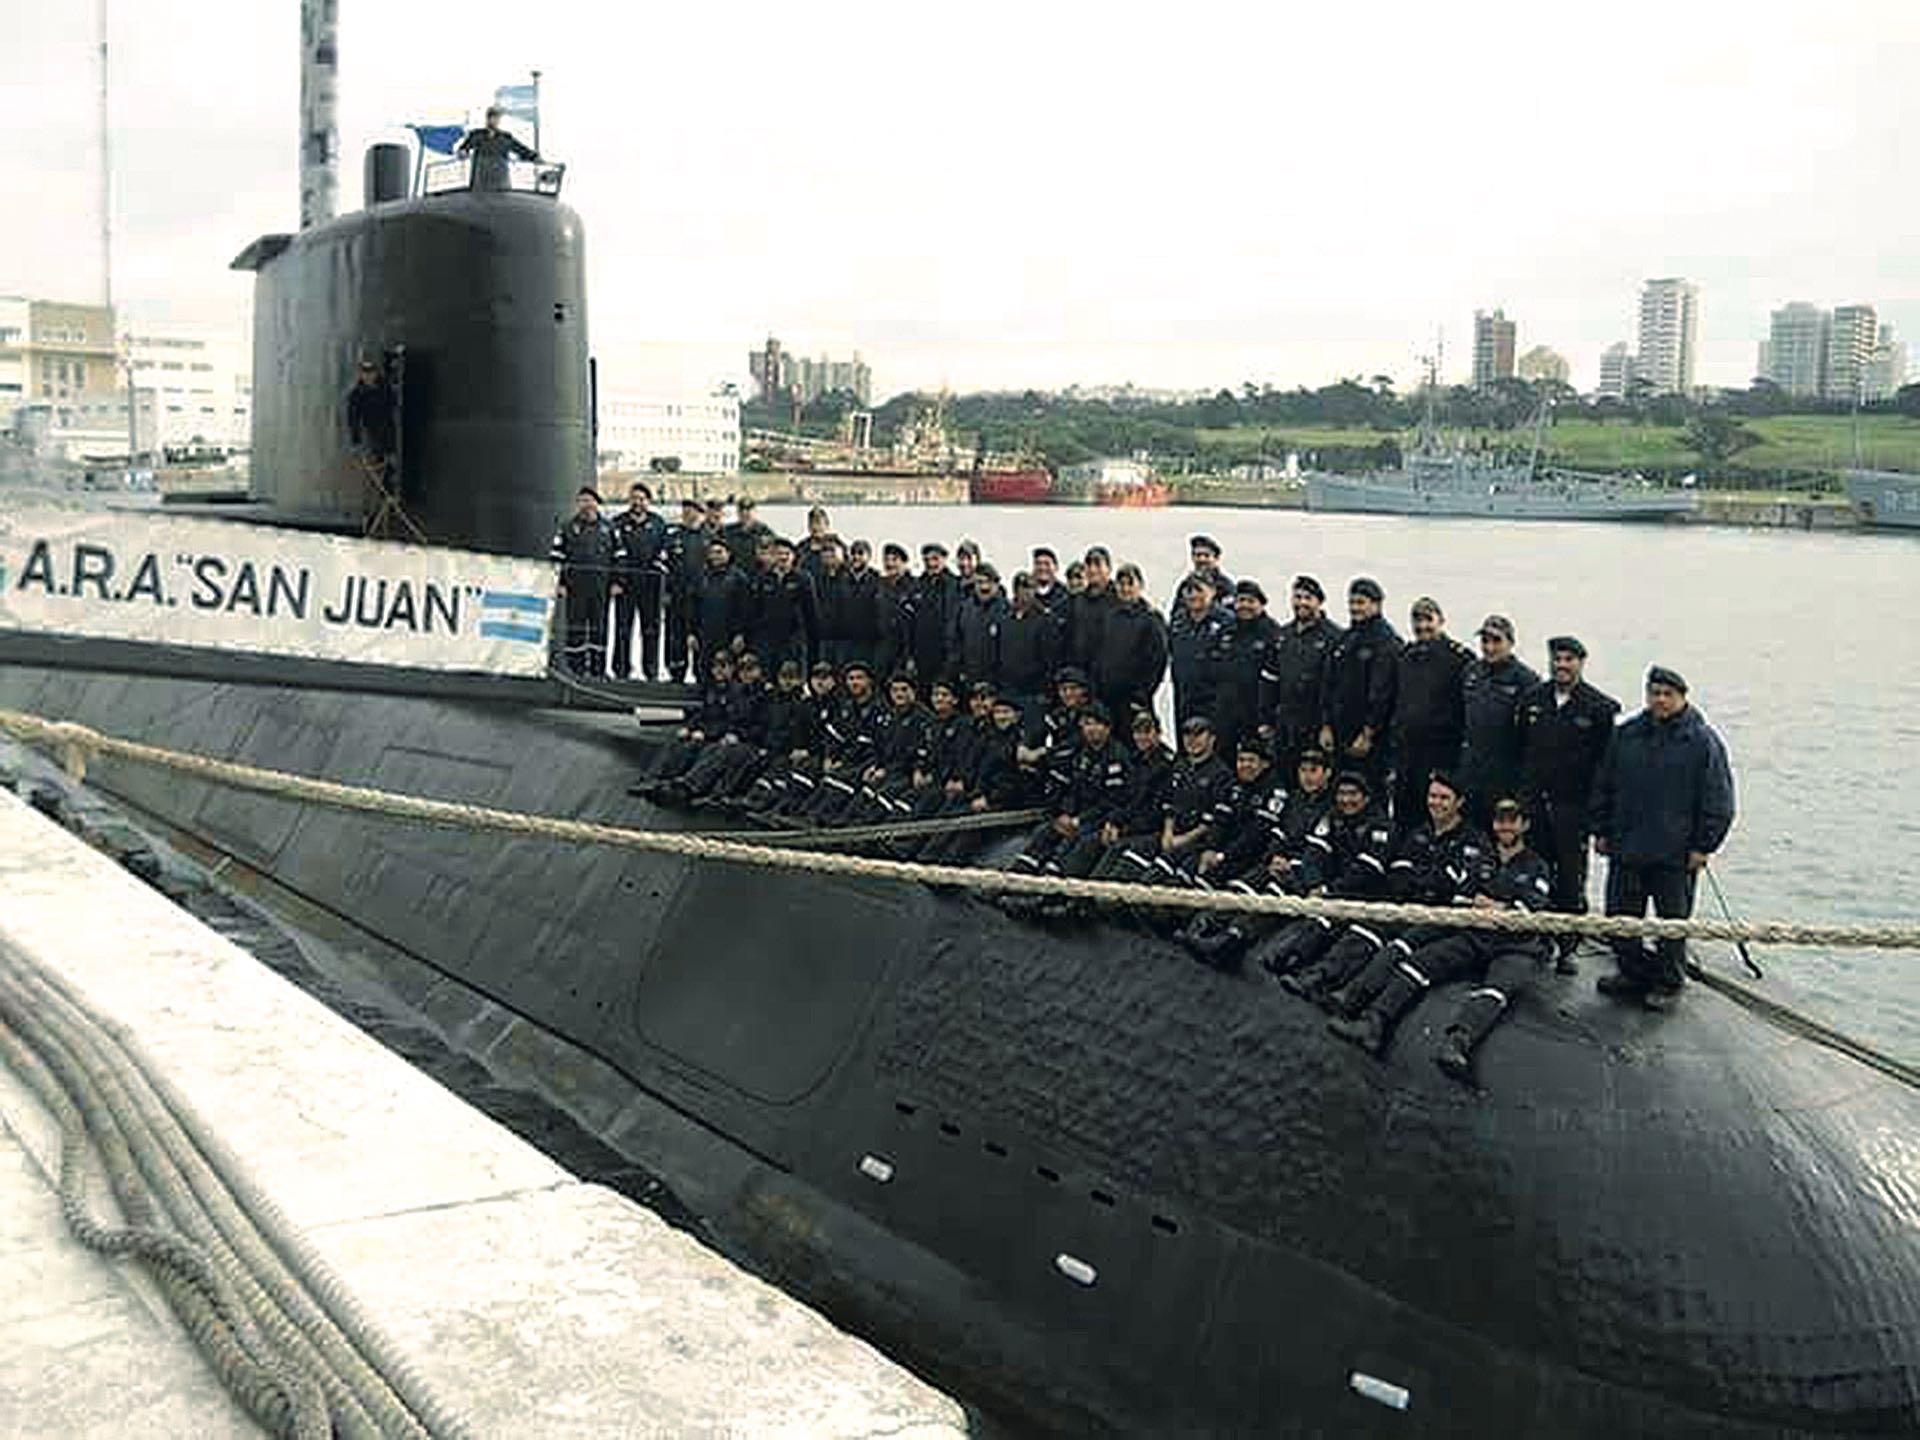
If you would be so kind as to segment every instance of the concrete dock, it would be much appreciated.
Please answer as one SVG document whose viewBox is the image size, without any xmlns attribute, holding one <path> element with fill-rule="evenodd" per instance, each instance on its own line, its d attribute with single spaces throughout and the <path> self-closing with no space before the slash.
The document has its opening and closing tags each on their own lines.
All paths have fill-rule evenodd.
<svg viewBox="0 0 1920 1440">
<path fill-rule="evenodd" d="M 505 1436 L 960 1435 L 967 1429 L 962 1408 L 867 1346 L 614 1192 L 579 1181 L 7 792 L 0 790 L 0 943 L 57 971 L 98 1013 L 129 1026 L 175 1086 L 232 1149 L 425 1378 L 480 1434 Z M 58 1131 L 24 1083 L 0 1067 L 0 1435 L 229 1437 L 258 1433 L 221 1388 L 138 1267 L 97 1257 L 68 1235 L 55 1200 Z"/>
</svg>

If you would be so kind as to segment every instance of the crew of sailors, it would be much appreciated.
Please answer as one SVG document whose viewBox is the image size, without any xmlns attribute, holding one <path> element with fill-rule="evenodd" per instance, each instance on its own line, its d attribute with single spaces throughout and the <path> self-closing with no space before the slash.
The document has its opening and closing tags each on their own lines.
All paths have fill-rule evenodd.
<svg viewBox="0 0 1920 1440">
<path fill-rule="evenodd" d="M 1586 647 L 1571 634 L 1550 638 L 1545 680 L 1517 656 L 1515 625 L 1496 613 L 1479 626 L 1477 655 L 1449 637 L 1436 599 L 1413 601 L 1409 642 L 1386 620 L 1384 587 L 1365 575 L 1348 583 L 1346 628 L 1324 615 L 1325 589 L 1310 573 L 1292 579 L 1288 622 L 1274 620 L 1258 580 L 1228 578 L 1217 542 L 1197 534 L 1167 617 L 1147 603 L 1142 572 L 1096 546 L 1067 568 L 1043 545 L 1006 589 L 974 544 L 924 543 L 917 574 L 900 545 L 843 544 L 816 508 L 800 542 L 773 535 L 742 500 L 730 525 L 716 505 L 686 500 L 677 526 L 653 516 L 643 485 L 611 523 L 586 507 L 556 539 L 569 615 L 568 656 L 597 674 L 590 608 L 624 596 L 620 625 L 641 624 L 641 672 L 656 676 L 663 635 L 667 675 L 698 674 L 700 699 L 634 792 L 666 803 L 731 811 L 774 827 L 873 826 L 872 853 L 953 864 L 977 863 L 994 838 L 978 830 L 903 822 L 1032 808 L 1045 815 L 1008 863 L 1021 871 L 1172 886 L 1584 914 L 1589 847 L 1608 857 L 1607 913 L 1688 916 L 1698 875 L 1732 826 L 1735 792 L 1725 749 L 1671 668 L 1649 669 L 1644 711 L 1618 725 L 1619 704 L 1583 680 Z M 1435 983 L 1472 980 L 1434 1058 L 1451 1077 L 1470 1080 L 1475 1047 L 1545 972 L 1576 973 L 1573 938 L 1488 930 L 1273 919 L 1143 905 L 1125 919 L 1170 936 L 1208 965 L 1266 975 L 1332 1012 L 1332 1033 L 1381 1054 L 1398 1019 Z M 1602 994 L 1659 1011 L 1685 984 L 1685 944 L 1619 940 Z M 1008 894 L 999 907 L 1036 923 L 1084 915 L 1079 903 Z M 1178 754 L 1165 743 L 1153 701 L 1170 669 Z M 616 635 L 616 674 L 631 653 Z M 606 577 L 595 601 L 590 566 Z"/>
</svg>

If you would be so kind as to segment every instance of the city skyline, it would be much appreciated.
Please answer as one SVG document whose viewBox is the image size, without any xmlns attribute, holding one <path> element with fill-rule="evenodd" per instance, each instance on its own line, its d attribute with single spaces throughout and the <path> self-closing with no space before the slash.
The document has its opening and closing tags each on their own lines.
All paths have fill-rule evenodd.
<svg viewBox="0 0 1920 1440">
<path fill-rule="evenodd" d="M 471 118 L 492 89 L 542 67 L 546 149 L 570 163 L 568 197 L 586 221 L 595 348 L 605 364 L 694 386 L 741 377 L 742 342 L 771 329 L 831 355 L 861 350 L 883 390 L 1121 384 L 1173 388 L 1306 384 L 1385 372 L 1407 387 L 1444 329 L 1450 380 L 1470 374 L 1472 313 L 1496 299 L 1523 324 L 1522 347 L 1544 342 L 1573 361 L 1573 384 L 1590 390 L 1601 350 L 1636 331 L 1635 295 L 1648 277 L 1687 275 L 1707 298 L 1697 382 L 1740 386 L 1784 296 L 1863 296 L 1903 335 L 1920 334 L 1920 256 L 1886 240 L 1920 228 L 1887 102 L 1920 46 L 1913 7 L 1877 3 L 1728 34 L 1718 19 L 1643 7 L 1666 43 L 1643 49 L 1636 5 L 1581 40 L 1582 66 L 1563 75 L 1567 38 L 1519 4 L 1310 17 L 1233 14 L 1236 46 L 1214 47 L 1206 5 L 1149 45 L 1133 27 L 1015 9 L 923 34 L 881 6 L 586 18 L 561 3 L 536 36 L 484 0 L 457 31 L 415 11 L 380 12 L 349 0 L 341 6 L 342 197 L 353 200 L 363 145 L 405 122 Z M 247 285 L 224 266 L 256 234 L 290 227 L 295 213 L 295 6 L 209 0 L 177 16 L 117 7 L 113 20 L 117 298 L 140 328 L 238 324 Z M 0 290 L 76 300 L 94 299 L 91 15 L 23 12 L 0 69 L 34 121 L 0 181 L 11 214 L 37 215 L 0 249 Z M 1510 135 L 1501 173 L 1525 176 L 1525 202 L 1490 206 L 1459 160 L 1434 160 L 1429 136 L 1468 117 L 1430 114 L 1434 64 L 1470 52 L 1501 73 L 1557 77 L 1553 115 Z M 1271 55 L 1368 54 L 1361 104 L 1333 65 L 1289 69 L 1290 110 L 1343 115 L 1337 142 L 1313 142 L 1271 119 Z M 801 70 L 813 127 L 856 143 L 767 145 L 761 96 L 786 94 Z M 1020 101 L 986 110 L 943 102 L 989 81 Z M 960 188 L 924 179 L 934 156 L 972 176 Z M 991 38 L 1017 17 L 1025 42 L 1011 56 Z M 1620 88 L 1663 98 L 1660 106 L 1619 106 Z M 672 56 L 633 81 L 632 54 Z M 1136 88 L 1154 104 L 1111 105 Z"/>
</svg>

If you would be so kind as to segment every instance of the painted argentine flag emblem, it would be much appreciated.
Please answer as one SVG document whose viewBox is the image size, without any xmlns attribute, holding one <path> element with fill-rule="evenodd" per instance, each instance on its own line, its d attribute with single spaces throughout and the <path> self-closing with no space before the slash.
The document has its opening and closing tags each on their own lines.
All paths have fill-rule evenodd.
<svg viewBox="0 0 1920 1440">
<path fill-rule="evenodd" d="M 480 633 L 483 638 L 494 638 L 544 645 L 546 638 L 544 623 L 549 604 L 547 598 L 535 594 L 485 590 L 482 595 Z"/>
</svg>

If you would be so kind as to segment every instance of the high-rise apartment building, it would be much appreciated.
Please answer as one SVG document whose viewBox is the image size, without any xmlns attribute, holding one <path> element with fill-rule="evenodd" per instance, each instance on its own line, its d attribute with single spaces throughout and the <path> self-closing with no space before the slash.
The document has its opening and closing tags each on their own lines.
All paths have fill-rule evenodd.
<svg viewBox="0 0 1920 1440">
<path fill-rule="evenodd" d="M 1904 342 L 1897 340 L 1892 325 L 1882 324 L 1867 373 L 1864 399 L 1870 402 L 1889 400 L 1907 383 L 1909 370 L 1907 349 Z"/>
<path fill-rule="evenodd" d="M 1495 381 L 1514 377 L 1517 325 L 1505 317 L 1501 309 L 1492 312 L 1476 311 L 1474 319 L 1474 339 L 1472 384 L 1477 389 L 1488 389 Z"/>
<path fill-rule="evenodd" d="M 1859 404 L 1867 398 L 1868 373 L 1878 341 L 1878 325 L 1875 311 L 1871 305 L 1856 304 L 1836 307 L 1832 315 L 1825 384 L 1822 392 L 1827 399 Z"/>
<path fill-rule="evenodd" d="M 1600 398 L 1624 399 L 1637 373 L 1636 357 L 1623 340 L 1610 346 L 1601 354 L 1596 396 Z"/>
<path fill-rule="evenodd" d="M 1637 374 L 1647 380 L 1655 394 L 1688 393 L 1693 389 L 1698 346 L 1699 308 L 1698 286 L 1678 276 L 1645 281 L 1640 301 Z"/>
<path fill-rule="evenodd" d="M 1832 317 L 1827 311 L 1803 301 L 1796 301 L 1772 312 L 1764 355 L 1766 367 L 1761 374 L 1790 396 L 1808 398 L 1821 396 L 1825 392 Z"/>
</svg>

